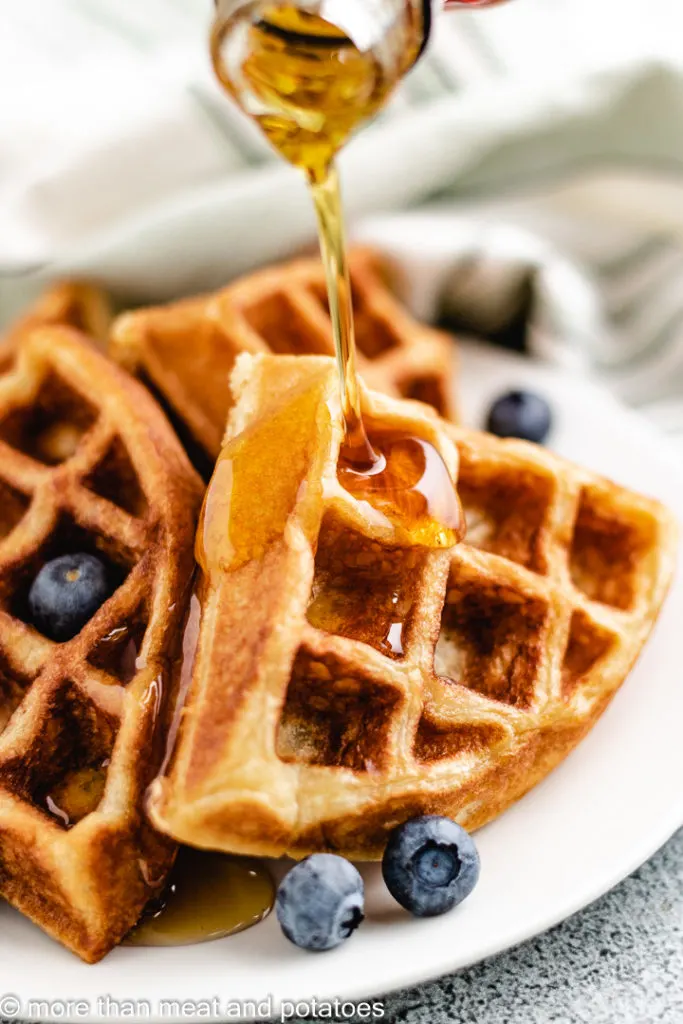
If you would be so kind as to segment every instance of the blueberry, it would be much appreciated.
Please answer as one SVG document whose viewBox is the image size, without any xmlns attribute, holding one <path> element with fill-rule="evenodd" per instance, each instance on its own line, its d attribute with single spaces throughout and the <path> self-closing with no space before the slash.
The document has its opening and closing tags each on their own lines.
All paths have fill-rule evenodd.
<svg viewBox="0 0 683 1024">
<path fill-rule="evenodd" d="M 340 857 L 329 854 L 315 854 L 294 866 L 280 883 L 276 900 L 276 913 L 283 932 L 292 943 L 307 950 L 320 951 L 333 949 L 343 943 L 357 929 L 364 919 L 364 884 L 359 872 L 351 863 Z"/>
<path fill-rule="evenodd" d="M 78 633 L 111 594 L 112 590 L 105 565 L 98 557 L 84 553 L 75 553 L 56 558 L 46 563 L 37 574 L 31 586 L 28 597 L 29 611 L 34 625 L 50 639 L 61 642 L 71 639 Z"/>
<path fill-rule="evenodd" d="M 452 820 L 444 817 L 426 816 L 413 819 L 396 828 L 390 835 L 382 863 L 383 878 L 391 894 L 404 908 L 417 917 L 430 917 L 444 914 L 460 903 L 472 892 L 479 878 L 480 864 L 478 852 L 470 835 Z"/>
<path fill-rule="evenodd" d="M 549 434 L 552 423 L 552 416 L 548 403 L 542 397 L 531 392 L 520 390 L 513 390 L 496 400 L 489 411 L 487 429 L 491 433 L 504 438 L 514 437 L 542 444 Z"/>
</svg>

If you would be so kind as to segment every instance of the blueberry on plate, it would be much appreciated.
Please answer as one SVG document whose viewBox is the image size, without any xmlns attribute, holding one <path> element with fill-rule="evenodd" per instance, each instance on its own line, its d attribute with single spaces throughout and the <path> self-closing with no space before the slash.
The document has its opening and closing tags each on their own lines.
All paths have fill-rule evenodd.
<svg viewBox="0 0 683 1024">
<path fill-rule="evenodd" d="M 295 865 L 282 880 L 276 898 L 276 913 L 283 932 L 290 941 L 301 948 L 314 951 L 330 950 L 340 945 L 357 929 L 364 919 L 364 884 L 359 872 L 349 861 L 331 854 L 315 854 Z"/>
<path fill-rule="evenodd" d="M 55 641 L 63 642 L 73 638 L 84 626 L 111 594 L 112 590 L 106 567 L 98 557 L 84 553 L 76 553 L 61 556 L 46 563 L 37 574 L 31 586 L 28 597 L 29 612 L 33 623 L 44 635 Z"/>
<path fill-rule="evenodd" d="M 517 438 L 542 444 L 547 438 L 552 425 L 552 416 L 550 408 L 545 399 L 535 393 L 522 390 L 513 390 L 498 398 L 492 405 L 488 415 L 487 431 L 502 438 Z"/>
<path fill-rule="evenodd" d="M 460 903 L 472 892 L 479 878 L 480 864 L 478 852 L 470 835 L 451 819 L 435 816 L 426 816 L 413 819 L 398 827 L 391 833 L 382 862 L 383 876 L 388 889 L 397 902 L 416 917 L 429 917 L 444 914 Z"/>
</svg>

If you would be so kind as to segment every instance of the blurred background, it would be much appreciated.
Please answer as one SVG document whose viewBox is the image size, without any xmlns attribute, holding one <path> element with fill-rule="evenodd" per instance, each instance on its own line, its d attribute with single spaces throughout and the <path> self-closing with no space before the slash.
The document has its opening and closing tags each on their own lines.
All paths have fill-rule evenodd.
<svg viewBox="0 0 683 1024">
<path fill-rule="evenodd" d="M 274 158 L 256 131 L 220 95 L 209 70 L 206 40 L 212 7 L 210 0 L 4 0 L 0 12 L 0 262 L 14 266 L 52 260 L 122 217 L 212 182 L 224 183 L 227 176 L 250 171 Z M 473 120 L 489 126 L 492 111 L 478 108 L 476 97 L 494 92 L 495 131 L 499 139 L 533 120 L 542 105 L 547 119 L 559 122 L 591 76 L 631 71 L 634 77 L 655 64 L 683 67 L 682 16 L 679 0 L 519 0 L 490 10 L 451 13 L 440 19 L 429 56 L 407 81 L 387 118 L 418 106 L 426 113 L 446 95 L 465 110 L 461 139 L 443 138 L 444 148 L 461 148 L 460 173 L 448 183 L 465 192 L 471 183 L 465 168 L 467 152 L 474 150 Z M 678 128 L 652 101 L 652 109 L 632 111 L 646 134 L 655 119 L 672 135 Z M 406 196 L 381 195 L 357 204 L 360 210 L 421 198 L 424 189 L 412 188 Z M 525 185 L 512 163 L 494 189 L 507 191 Z M 436 190 L 446 184 L 441 173 L 431 179 Z M 655 139 L 651 160 L 663 160 Z M 378 179 L 384 168 L 379 160 L 372 170 Z M 595 86 L 593 106 L 600 105 L 599 87 Z M 573 126 L 565 123 L 565 139 Z"/>
<path fill-rule="evenodd" d="M 680 42 L 675 33 L 681 5 L 675 0 L 518 0 L 515 7 L 453 15 L 458 23 L 454 32 L 471 42 L 475 57 L 464 65 L 459 65 L 460 50 L 453 51 L 454 74 L 475 79 L 496 71 L 535 76 L 582 67 L 600 67 L 626 58 L 641 59 L 647 52 L 683 61 Z M 206 0 L 78 0 L 22 0 L 21 4 L 5 1 L 0 16 L 0 80 L 3 97 L 45 91 L 51 75 L 76 76 L 86 71 L 97 77 L 104 72 L 103 62 L 126 51 L 132 63 L 175 48 L 190 50 L 204 43 L 211 4 Z"/>
<path fill-rule="evenodd" d="M 519 346 L 544 359 L 581 368 L 648 413 L 683 445 L 683 11 L 678 0 L 518 0 L 489 10 L 450 13 L 438 19 L 432 46 L 385 113 L 350 146 L 341 159 L 346 203 L 357 236 L 391 251 L 405 265 L 405 297 L 421 316 L 435 319 L 446 310 L 481 334 L 500 334 L 525 302 L 525 329 Z M 53 277 L 77 274 L 98 277 L 124 302 L 148 302 L 214 287 L 259 264 L 288 256 L 313 242 L 313 216 L 301 178 L 274 156 L 258 133 L 219 91 L 209 67 L 206 36 L 213 6 L 208 0 L 3 0 L 0 10 L 0 324 Z"/>
</svg>

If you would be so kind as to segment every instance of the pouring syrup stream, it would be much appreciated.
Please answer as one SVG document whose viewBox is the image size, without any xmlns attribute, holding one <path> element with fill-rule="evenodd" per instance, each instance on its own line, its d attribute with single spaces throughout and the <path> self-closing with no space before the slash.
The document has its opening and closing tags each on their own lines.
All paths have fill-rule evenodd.
<svg viewBox="0 0 683 1024">
<path fill-rule="evenodd" d="M 337 473 L 342 486 L 383 516 L 383 525 L 395 526 L 397 543 L 448 549 L 464 537 L 464 517 L 456 491 L 439 451 L 424 438 L 403 437 L 400 445 L 365 421 L 357 372 L 353 309 L 341 197 L 335 157 L 357 127 L 380 111 L 420 51 L 425 25 L 414 3 L 407 3 L 388 26 L 382 21 L 382 33 L 372 46 L 372 0 L 353 1 L 344 11 L 344 28 L 292 3 L 250 2 L 238 6 L 226 0 L 218 5 L 211 41 L 212 58 L 219 81 L 261 129 L 274 148 L 307 176 L 318 221 L 320 248 L 327 281 L 329 307 L 337 357 L 345 432 Z M 346 31 L 354 25 L 367 42 L 359 46 Z M 382 3 L 375 9 L 386 12 Z M 360 11 L 366 20 L 361 27 Z"/>
</svg>

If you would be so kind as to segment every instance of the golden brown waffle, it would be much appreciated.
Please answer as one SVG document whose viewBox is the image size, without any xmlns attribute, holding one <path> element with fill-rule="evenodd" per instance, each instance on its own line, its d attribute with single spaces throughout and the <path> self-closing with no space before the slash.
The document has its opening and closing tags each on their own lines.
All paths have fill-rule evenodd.
<svg viewBox="0 0 683 1024">
<path fill-rule="evenodd" d="M 162 761 L 171 680 L 167 671 L 193 568 L 193 538 L 201 485 L 165 418 L 144 389 L 93 349 L 74 329 L 47 326 L 22 335 L 12 369 L 0 378 L 0 893 L 54 937 L 90 963 L 97 960 L 122 939 L 165 878 L 175 847 L 152 830 L 141 813 L 141 796 Z M 31 626 L 27 605 L 28 589 L 40 567 L 53 556 L 83 551 L 96 552 L 105 562 L 117 588 L 77 636 L 67 643 L 54 643 Z"/>
<path fill-rule="evenodd" d="M 53 285 L 42 295 L 23 317 L 14 324 L 3 338 L 0 348 L 0 354 L 5 353 L 14 348 L 21 338 L 35 327 L 53 325 L 71 326 L 100 342 L 104 342 L 107 338 L 113 317 L 110 301 L 105 292 L 95 284 L 84 281 L 63 281 Z"/>
<path fill-rule="evenodd" d="M 494 818 L 547 774 L 589 730 L 623 681 L 651 630 L 669 583 L 675 559 L 676 527 L 664 508 L 529 444 L 499 439 L 448 425 L 420 405 L 367 393 L 364 406 L 369 419 L 435 443 L 457 481 L 469 522 L 468 541 L 447 552 L 395 548 L 337 481 L 336 466 L 341 438 L 336 372 L 331 360 L 243 355 L 237 365 L 229 441 L 210 486 L 204 530 L 199 535 L 205 571 L 186 631 L 186 651 L 196 650 L 190 688 L 170 769 L 151 786 L 147 805 L 153 823 L 178 839 L 197 846 L 270 855 L 328 849 L 363 858 L 380 856 L 390 828 L 421 812 L 451 815 L 471 830 Z"/>
<path fill-rule="evenodd" d="M 199 446 L 210 469 L 220 449 L 229 410 L 229 377 L 238 353 L 334 354 L 334 346 L 323 271 L 319 260 L 308 259 L 260 271 L 215 294 L 125 314 L 115 320 L 110 343 L 110 355 L 132 372 L 140 376 L 171 411 L 188 448 Z M 429 401 L 447 418 L 456 418 L 453 401 L 454 345 L 448 337 L 413 320 L 392 294 L 385 281 L 387 269 L 377 255 L 360 248 L 351 253 L 351 270 L 360 371 L 371 386 L 389 394 Z"/>
</svg>

